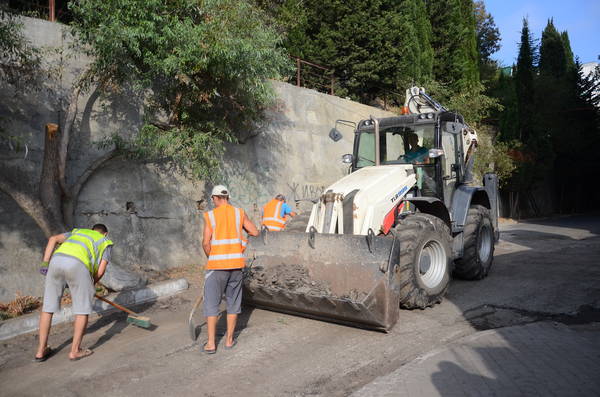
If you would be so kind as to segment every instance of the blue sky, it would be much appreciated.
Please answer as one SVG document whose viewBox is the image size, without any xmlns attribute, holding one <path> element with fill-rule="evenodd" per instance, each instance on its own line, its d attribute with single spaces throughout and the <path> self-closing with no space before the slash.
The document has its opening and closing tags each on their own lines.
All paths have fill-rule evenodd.
<svg viewBox="0 0 600 397">
<path fill-rule="evenodd" d="M 553 18 L 555 27 L 561 32 L 567 30 L 574 55 L 579 56 L 581 63 L 597 61 L 600 54 L 600 0 L 520 0 L 484 0 L 487 11 L 492 15 L 501 35 L 501 49 L 491 57 L 499 60 L 503 65 L 508 66 L 516 62 L 523 18 L 528 17 L 529 26 L 534 38 L 539 40 L 549 18 Z"/>
</svg>

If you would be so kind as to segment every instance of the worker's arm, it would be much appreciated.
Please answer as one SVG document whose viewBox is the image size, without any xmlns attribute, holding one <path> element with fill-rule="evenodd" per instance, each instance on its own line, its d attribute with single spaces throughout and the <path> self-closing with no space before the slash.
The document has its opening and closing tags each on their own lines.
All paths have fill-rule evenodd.
<svg viewBox="0 0 600 397">
<path fill-rule="evenodd" d="M 243 228 L 249 235 L 253 236 L 257 236 L 259 235 L 259 231 L 258 230 L 251 220 L 248 218 L 246 214 L 244 214 Z"/>
<path fill-rule="evenodd" d="M 282 207 L 283 219 L 284 217 L 286 221 L 289 220 L 288 216 L 290 217 L 294 217 L 298 214 L 295 212 L 294 212 L 288 204 L 284 202 L 283 206 Z"/>
<path fill-rule="evenodd" d="M 112 245 L 107 247 L 106 248 L 103 253 L 97 272 L 94 278 L 94 283 L 96 283 L 102 278 L 105 273 L 107 266 L 110 262 L 112 253 Z"/>
<path fill-rule="evenodd" d="M 99 266 L 96 276 L 94 278 L 94 283 L 97 283 L 103 276 L 105 272 L 107 267 L 108 261 L 104 259 L 102 259 Z"/>
<path fill-rule="evenodd" d="M 210 255 L 210 251 L 211 247 L 210 243 L 212 236 L 212 230 L 208 223 L 209 222 L 205 222 L 203 235 L 202 246 L 205 253 L 207 257 Z"/>
<path fill-rule="evenodd" d="M 49 262 L 56 246 L 57 244 L 62 243 L 67 240 L 65 234 L 58 234 L 51 236 L 48 240 L 48 241 L 44 254 L 43 258 L 43 262 Z"/>
</svg>

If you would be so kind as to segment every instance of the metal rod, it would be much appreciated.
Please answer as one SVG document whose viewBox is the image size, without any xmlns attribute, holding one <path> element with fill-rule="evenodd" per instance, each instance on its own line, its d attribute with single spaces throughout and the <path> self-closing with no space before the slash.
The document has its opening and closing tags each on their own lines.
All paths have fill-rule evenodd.
<svg viewBox="0 0 600 397">
<path fill-rule="evenodd" d="M 375 129 L 375 165 L 378 166 L 380 165 L 380 148 L 379 127 L 379 120 L 370 115 L 370 119 L 373 121 Z"/>
<path fill-rule="evenodd" d="M 51 22 L 55 22 L 55 0 L 49 0 L 49 21 Z"/>
<path fill-rule="evenodd" d="M 331 95 L 334 95 L 334 88 L 335 78 L 333 74 L 332 73 L 331 80 Z"/>
<path fill-rule="evenodd" d="M 301 62 L 299 58 L 296 58 L 297 68 L 297 86 L 300 86 L 300 74 Z"/>
</svg>

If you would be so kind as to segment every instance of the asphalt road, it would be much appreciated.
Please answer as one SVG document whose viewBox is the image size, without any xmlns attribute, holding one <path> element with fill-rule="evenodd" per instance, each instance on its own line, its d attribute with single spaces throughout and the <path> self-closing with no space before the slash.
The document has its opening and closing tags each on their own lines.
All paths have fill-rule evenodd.
<svg viewBox="0 0 600 397">
<path fill-rule="evenodd" d="M 67 358 L 71 329 L 67 324 L 54 327 L 50 342 L 59 351 L 45 363 L 33 363 L 36 335 L 25 335 L 0 343 L 0 396 L 137 396 L 225 396 L 234 395 L 261 396 L 343 396 L 358 390 L 378 377 L 391 373 L 417 357 L 444 347 L 466 336 L 490 329 L 551 320 L 575 329 L 596 330 L 600 319 L 600 215 L 587 215 L 501 225 L 501 241 L 497 244 L 494 264 L 488 278 L 475 282 L 453 280 L 448 294 L 443 303 L 427 310 L 402 311 L 399 322 L 390 333 L 384 334 L 267 311 L 247 309 L 239 322 L 239 344 L 232 350 L 219 349 L 216 355 L 201 354 L 201 345 L 190 341 L 187 328 L 187 315 L 198 290 L 191 289 L 185 293 L 140 309 L 157 325 L 149 331 L 125 324 L 125 315 L 114 314 L 92 321 L 83 344 L 96 352 L 91 357 L 72 363 Z M 199 341 L 205 337 L 204 329 Z"/>
</svg>

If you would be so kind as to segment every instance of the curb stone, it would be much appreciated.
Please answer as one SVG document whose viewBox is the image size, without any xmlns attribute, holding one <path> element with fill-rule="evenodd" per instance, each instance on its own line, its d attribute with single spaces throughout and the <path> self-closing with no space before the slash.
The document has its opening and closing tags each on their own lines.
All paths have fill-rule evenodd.
<svg viewBox="0 0 600 397">
<path fill-rule="evenodd" d="M 156 300 L 159 298 L 173 295 L 187 289 L 189 285 L 185 277 L 180 279 L 167 281 L 150 285 L 144 288 L 135 290 L 123 291 L 110 294 L 106 298 L 122 305 L 135 305 Z M 33 331 L 38 329 L 39 316 L 37 312 L 31 314 L 0 322 L 0 341 Z M 52 324 L 54 325 L 72 320 L 73 317 L 70 305 L 64 307 L 58 312 L 54 313 Z M 117 310 L 108 304 L 96 299 L 93 306 L 93 314 L 102 314 Z"/>
</svg>

